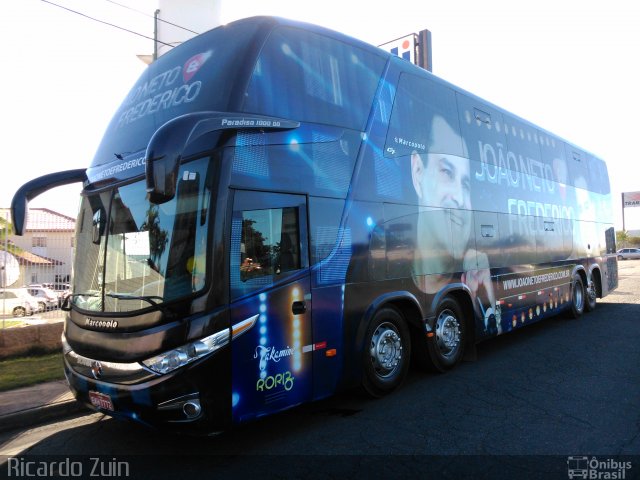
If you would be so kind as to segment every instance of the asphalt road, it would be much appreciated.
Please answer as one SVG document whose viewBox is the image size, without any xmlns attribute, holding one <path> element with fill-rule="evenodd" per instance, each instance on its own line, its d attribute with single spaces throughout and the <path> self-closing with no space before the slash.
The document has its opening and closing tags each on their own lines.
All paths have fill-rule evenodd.
<svg viewBox="0 0 640 480">
<path fill-rule="evenodd" d="M 237 478 L 249 473 L 266 478 L 329 478 L 367 474 L 373 478 L 399 478 L 418 475 L 441 478 L 567 478 L 568 457 L 600 460 L 600 472 L 611 473 L 616 466 L 611 459 L 632 461 L 621 479 L 640 478 L 640 260 L 619 263 L 620 288 L 598 303 L 597 309 L 578 320 L 554 318 L 478 345 L 478 361 L 464 363 L 444 376 L 413 371 L 401 389 L 388 397 L 371 401 L 352 391 L 261 420 L 216 437 L 196 438 L 166 435 L 96 414 L 41 427 L 9 437 L 0 437 L 0 454 L 35 459 L 72 456 L 85 464 L 92 455 L 105 460 L 117 474 L 118 462 L 129 462 L 129 478 L 173 478 L 180 473 L 200 474 L 205 471 L 217 478 Z"/>
</svg>

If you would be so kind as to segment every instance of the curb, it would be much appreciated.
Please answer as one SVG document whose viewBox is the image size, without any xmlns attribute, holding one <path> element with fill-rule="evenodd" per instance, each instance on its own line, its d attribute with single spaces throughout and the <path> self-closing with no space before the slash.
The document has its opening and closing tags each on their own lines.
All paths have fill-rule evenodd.
<svg viewBox="0 0 640 480">
<path fill-rule="evenodd" d="M 0 432 L 8 431 L 19 428 L 30 427 L 42 424 L 49 420 L 56 419 L 61 419 L 82 411 L 91 412 L 88 408 L 74 399 L 37 407 L 14 412 L 0 417 Z"/>
</svg>

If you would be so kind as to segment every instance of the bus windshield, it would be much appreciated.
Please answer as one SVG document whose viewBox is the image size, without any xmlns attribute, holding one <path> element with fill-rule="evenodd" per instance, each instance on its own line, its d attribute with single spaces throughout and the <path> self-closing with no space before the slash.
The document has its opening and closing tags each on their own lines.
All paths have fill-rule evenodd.
<svg viewBox="0 0 640 480">
<path fill-rule="evenodd" d="M 207 244 L 211 191 L 208 172 L 210 159 L 205 158 L 181 165 L 176 195 L 171 201 L 158 205 L 150 203 L 146 198 L 144 180 L 83 197 L 76 234 L 77 252 L 75 260 L 74 293 L 72 301 L 76 307 L 84 310 L 116 313 L 143 309 L 190 295 L 203 289 L 205 283 Z"/>
</svg>

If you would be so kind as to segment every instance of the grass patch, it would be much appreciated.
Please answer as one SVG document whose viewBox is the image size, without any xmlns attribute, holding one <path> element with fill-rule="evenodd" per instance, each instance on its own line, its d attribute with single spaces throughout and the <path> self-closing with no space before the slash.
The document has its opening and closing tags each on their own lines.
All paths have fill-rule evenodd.
<svg viewBox="0 0 640 480">
<path fill-rule="evenodd" d="M 0 320 L 0 329 L 4 327 L 5 328 L 9 328 L 23 325 L 24 323 L 23 321 L 19 320 Z"/>
<path fill-rule="evenodd" d="M 64 379 L 62 352 L 16 358 L 5 359 L 0 361 L 0 392 L 11 390 L 36 384 L 51 381 Z"/>
</svg>

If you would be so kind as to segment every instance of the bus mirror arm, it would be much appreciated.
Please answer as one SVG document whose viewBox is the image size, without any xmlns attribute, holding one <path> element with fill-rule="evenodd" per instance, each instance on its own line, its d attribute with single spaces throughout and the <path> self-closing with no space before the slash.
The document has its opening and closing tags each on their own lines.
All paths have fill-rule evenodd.
<svg viewBox="0 0 640 480">
<path fill-rule="evenodd" d="M 145 164 L 146 189 L 151 203 L 160 204 L 169 201 L 175 196 L 180 162 L 184 151 L 191 144 L 204 135 L 221 130 L 287 130 L 299 127 L 300 122 L 267 116 L 205 111 L 190 113 L 174 118 L 158 128 L 150 140 L 146 150 Z"/>
<path fill-rule="evenodd" d="M 14 195 L 11 204 L 11 216 L 15 234 L 21 237 L 25 227 L 28 202 L 39 195 L 53 188 L 65 185 L 79 182 L 83 182 L 87 180 L 86 169 L 75 169 L 45 175 L 32 180 L 20 187 Z"/>
</svg>

